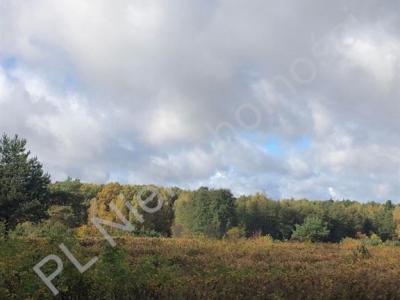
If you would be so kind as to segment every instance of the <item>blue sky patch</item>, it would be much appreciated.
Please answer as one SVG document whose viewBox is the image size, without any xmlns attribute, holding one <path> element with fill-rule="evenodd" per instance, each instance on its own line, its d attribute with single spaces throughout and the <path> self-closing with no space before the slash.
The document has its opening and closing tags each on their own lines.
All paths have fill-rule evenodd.
<svg viewBox="0 0 400 300">
<path fill-rule="evenodd" d="M 8 57 L 4 57 L 6 58 L 1 59 L 1 65 L 4 69 L 8 70 L 13 69 L 17 66 L 18 61 L 16 57 L 10 56 Z"/>
<path fill-rule="evenodd" d="M 308 150 L 311 146 L 311 144 L 312 142 L 310 137 L 304 136 L 296 142 L 295 146 L 296 150 L 300 151 L 304 151 Z"/>
<path fill-rule="evenodd" d="M 268 153 L 275 156 L 281 156 L 285 154 L 285 147 L 283 146 L 282 139 L 276 136 L 269 136 L 265 145 L 265 148 Z"/>
</svg>

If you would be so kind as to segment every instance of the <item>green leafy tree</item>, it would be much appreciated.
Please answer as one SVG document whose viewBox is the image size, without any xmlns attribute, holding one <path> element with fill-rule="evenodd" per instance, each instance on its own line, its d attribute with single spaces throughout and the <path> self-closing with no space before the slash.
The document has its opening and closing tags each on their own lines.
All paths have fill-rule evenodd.
<svg viewBox="0 0 400 300">
<path fill-rule="evenodd" d="M 329 234 L 329 231 L 326 224 L 319 217 L 313 216 L 308 216 L 304 221 L 303 225 L 296 225 L 296 228 L 292 235 L 292 239 L 303 241 L 309 241 L 313 242 L 324 241 Z"/>
<path fill-rule="evenodd" d="M 197 191 L 190 193 L 183 193 L 176 202 L 176 206 L 175 214 L 176 218 L 174 226 L 185 234 L 202 235 L 215 238 L 220 238 L 225 235 L 225 234 L 230 227 L 234 226 L 236 222 L 234 197 L 229 190 L 221 189 L 216 190 L 212 189 L 211 190 L 205 187 L 201 187 Z"/>
<path fill-rule="evenodd" d="M 279 228 L 279 203 L 268 198 L 264 195 L 259 193 L 251 196 L 240 196 L 236 202 L 237 220 L 240 225 L 245 228 L 246 236 L 250 236 L 260 234 L 269 234 L 275 238 L 280 238 L 281 234 Z"/>
<path fill-rule="evenodd" d="M 393 219 L 393 215 L 394 207 L 390 200 L 380 207 L 381 208 L 377 213 L 375 218 L 376 218 L 377 229 L 377 233 L 382 240 L 385 241 L 389 239 L 392 239 L 395 235 L 396 225 Z"/>
<path fill-rule="evenodd" d="M 50 182 L 50 176 L 43 172 L 42 165 L 35 157 L 30 157 L 30 151 L 26 151 L 26 139 L 21 139 L 16 135 L 13 139 L 4 134 L 0 140 L 0 221 L 5 222 L 5 231 L 7 232 L 17 224 L 21 222 L 28 221 L 36 222 L 46 216 L 46 212 L 49 204 L 49 195 L 48 186 Z"/>
<path fill-rule="evenodd" d="M 154 186 L 144 186 L 132 197 L 130 197 L 132 206 L 136 208 L 143 217 L 144 223 L 139 222 L 136 216 L 131 213 L 129 215 L 130 222 L 134 224 L 144 233 L 148 234 L 159 233 L 164 236 L 171 236 L 171 229 L 174 218 L 174 203 L 178 196 L 178 190 L 174 189 L 158 188 Z M 139 204 L 138 199 L 141 198 L 140 200 L 146 202 L 145 206 L 150 209 L 154 209 L 154 212 L 146 212 Z"/>
<path fill-rule="evenodd" d="M 87 223 L 87 215 L 91 199 L 93 199 L 101 189 L 101 186 L 97 185 L 81 183 L 79 179 L 73 179 L 69 177 L 65 181 L 61 181 L 50 184 L 51 204 L 49 211 L 50 217 L 59 221 L 69 227 L 75 227 Z"/>
</svg>

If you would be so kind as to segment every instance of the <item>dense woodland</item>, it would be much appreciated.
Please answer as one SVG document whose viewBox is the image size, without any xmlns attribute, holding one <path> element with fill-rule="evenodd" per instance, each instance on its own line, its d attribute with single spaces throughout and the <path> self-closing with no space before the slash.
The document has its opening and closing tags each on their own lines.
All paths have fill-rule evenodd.
<svg viewBox="0 0 400 300">
<path fill-rule="evenodd" d="M 146 222 L 140 223 L 121 206 L 129 221 L 138 227 L 138 234 L 156 236 L 193 237 L 200 236 L 212 238 L 221 238 L 234 236 L 243 237 L 251 237 L 257 235 L 268 235 L 277 240 L 303 239 L 315 241 L 338 242 L 346 237 L 378 236 L 382 241 L 399 238 L 396 229 L 400 224 L 400 206 L 393 205 L 391 201 L 381 204 L 372 202 L 365 204 L 352 201 L 337 201 L 283 200 L 275 201 L 262 194 L 243 196 L 236 199 L 229 190 L 219 189 L 210 189 L 202 187 L 195 191 L 185 191 L 175 188 L 171 194 L 169 189 L 155 187 L 163 199 L 163 206 L 161 210 L 153 214 L 142 213 Z M 104 185 L 83 184 L 78 180 L 68 180 L 50 185 L 50 205 L 48 211 L 49 218 L 46 222 L 56 222 L 70 228 L 76 228 L 81 231 L 90 231 L 91 224 L 90 219 L 91 207 L 95 202 L 98 207 L 98 217 L 118 222 L 118 217 L 108 208 L 111 202 L 118 203 L 121 194 L 137 208 L 136 195 L 147 186 L 121 185 L 117 183 L 111 183 Z"/>
<path fill-rule="evenodd" d="M 118 183 L 98 184 L 81 183 L 79 179 L 68 178 L 66 181 L 51 183 L 49 175 L 45 174 L 39 161 L 26 150 L 26 141 L 17 137 L 10 138 L 4 134 L 0 143 L 0 219 L 3 236 L 36 236 L 45 235 L 47 230 L 74 230 L 79 236 L 99 235 L 90 220 L 95 215 L 101 218 L 118 222 L 118 218 L 110 208 L 110 202 L 117 205 L 136 229 L 132 234 L 142 236 L 231 238 L 246 238 L 258 235 L 268 235 L 277 240 L 288 240 L 338 242 L 347 237 L 380 240 L 398 240 L 400 233 L 400 206 L 394 204 L 389 200 L 384 203 L 361 203 L 349 200 L 337 201 L 329 200 L 325 201 L 297 200 L 290 199 L 272 200 L 262 193 L 235 198 L 229 190 L 202 187 L 194 191 L 189 191 L 176 188 L 136 185 L 123 185 Z M 139 222 L 120 201 L 128 201 L 141 212 L 138 203 L 138 197 L 143 197 L 143 191 L 156 189 L 158 195 L 152 201 L 164 200 L 162 208 L 154 214 L 143 213 L 144 222 Z"/>
</svg>

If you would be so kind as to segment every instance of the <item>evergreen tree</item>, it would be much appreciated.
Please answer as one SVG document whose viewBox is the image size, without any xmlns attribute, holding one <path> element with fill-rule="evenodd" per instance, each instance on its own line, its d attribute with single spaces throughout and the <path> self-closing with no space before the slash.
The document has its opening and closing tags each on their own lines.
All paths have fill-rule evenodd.
<svg viewBox="0 0 400 300">
<path fill-rule="evenodd" d="M 303 225 L 296 225 L 296 228 L 292 235 L 292 239 L 303 241 L 309 241 L 313 242 L 324 241 L 329 234 L 329 231 L 326 224 L 319 217 L 311 216 L 305 219 Z"/>
<path fill-rule="evenodd" d="M 41 163 L 34 157 L 30 157 L 30 151 L 26 151 L 26 139 L 21 139 L 16 135 L 13 139 L 4 134 L 0 140 L 0 221 L 5 222 L 5 231 L 7 232 L 20 222 L 29 221 L 36 222 L 46 216 L 46 212 L 49 204 L 49 195 L 48 186 L 50 182 L 50 178 L 48 174 L 44 174 Z"/>
</svg>

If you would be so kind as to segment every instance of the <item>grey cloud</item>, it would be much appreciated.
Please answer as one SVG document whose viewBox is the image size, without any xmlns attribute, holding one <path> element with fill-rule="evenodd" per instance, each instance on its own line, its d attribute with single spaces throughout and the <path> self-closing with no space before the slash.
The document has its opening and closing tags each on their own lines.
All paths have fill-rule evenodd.
<svg viewBox="0 0 400 300">
<path fill-rule="evenodd" d="M 396 155 L 400 149 L 398 117 L 400 113 L 399 99 L 400 39 L 397 1 L 347 1 L 325 2 L 312 0 L 302 1 L 207 1 L 199 2 L 175 1 L 120 1 L 116 3 L 105 1 L 56 1 L 41 0 L 36 2 L 4 1 L 0 4 L 0 59 L 15 57 L 18 63 L 14 70 L 2 69 L 0 76 L 0 131 L 23 134 L 56 179 L 68 175 L 96 181 L 119 180 L 127 182 L 149 182 L 194 187 L 204 184 L 231 187 L 236 193 L 265 191 L 275 197 L 297 197 L 328 198 L 333 192 L 337 197 L 380 200 L 399 197 L 399 162 Z M 289 151 L 281 155 L 269 154 L 266 144 L 270 135 L 276 136 Z M 301 152 L 291 145 L 305 135 L 312 143 Z M 32 82 L 42 82 L 39 100 L 31 86 Z M 9 78 L 16 70 L 24 74 L 13 80 Z"/>
</svg>

